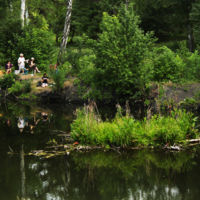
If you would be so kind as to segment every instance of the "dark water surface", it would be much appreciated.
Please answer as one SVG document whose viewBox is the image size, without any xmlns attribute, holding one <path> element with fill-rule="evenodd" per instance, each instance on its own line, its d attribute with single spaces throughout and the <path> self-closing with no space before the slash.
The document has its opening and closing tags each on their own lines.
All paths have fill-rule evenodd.
<svg viewBox="0 0 200 200">
<path fill-rule="evenodd" d="M 78 152 L 73 152 L 69 155 L 55 157 L 48 159 L 44 159 L 37 157 L 26 155 L 32 150 L 44 149 L 46 143 L 53 140 L 59 142 L 60 139 L 52 130 L 70 131 L 70 124 L 73 119 L 73 113 L 79 105 L 40 103 L 35 104 L 26 102 L 16 103 L 7 103 L 0 104 L 0 200 L 20 200 L 24 199 L 37 200 L 134 200 L 156 200 L 181 199 L 198 200 L 200 195 L 200 152 L 197 147 L 191 151 L 186 151 L 179 153 L 169 153 L 161 151 L 143 150 L 124 151 L 120 154 L 112 150 L 107 152 L 101 151 L 93 151 L 85 153 Z M 113 116 L 115 112 L 113 108 L 107 107 L 99 108 L 101 114 L 106 118 Z M 15 152 L 14 156 L 6 153 L 10 151 L 9 146 Z"/>
</svg>

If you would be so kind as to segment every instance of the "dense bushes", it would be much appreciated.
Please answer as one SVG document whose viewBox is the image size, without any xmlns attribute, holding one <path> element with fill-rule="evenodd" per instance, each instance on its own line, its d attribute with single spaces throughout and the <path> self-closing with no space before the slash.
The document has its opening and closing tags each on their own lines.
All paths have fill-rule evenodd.
<svg viewBox="0 0 200 200">
<path fill-rule="evenodd" d="M 164 46 L 165 47 L 158 48 L 156 51 L 153 62 L 153 81 L 164 82 L 162 81 L 167 81 L 178 82 L 180 79 L 181 71 L 181 67 L 183 67 L 183 62 L 181 58 L 177 55 L 177 57 L 174 52 L 171 51 L 171 50 Z"/>
<path fill-rule="evenodd" d="M 48 63 L 49 65 L 49 56 L 53 46 L 52 47 L 53 43 L 52 37 L 53 37 L 52 33 L 48 30 L 44 28 L 34 28 L 26 27 L 23 35 L 16 35 L 15 38 L 15 44 L 13 44 L 13 53 L 12 57 L 15 62 L 15 63 L 17 67 L 17 60 L 18 58 L 20 53 L 23 53 L 26 59 L 30 59 L 32 57 L 36 58 L 35 59 L 36 64 L 38 64 L 40 70 L 43 70 Z"/>
<path fill-rule="evenodd" d="M 99 116 L 95 115 L 93 107 L 89 106 L 84 108 L 84 110 L 79 110 L 77 113 L 77 119 L 72 123 L 71 128 L 71 134 L 72 138 L 79 141 L 83 144 L 90 144 L 103 145 L 112 144 L 122 146 L 138 145 L 139 144 L 147 145 L 151 145 L 155 146 L 168 143 L 172 144 L 175 142 L 181 142 L 188 137 L 193 138 L 197 138 L 197 130 L 195 130 L 195 117 L 193 120 L 193 114 L 188 113 L 184 110 L 175 110 L 171 112 L 171 116 L 165 116 L 155 115 L 150 119 L 149 117 L 144 119 L 143 121 L 138 121 L 127 115 L 123 117 L 119 109 L 115 119 L 111 121 L 102 122 Z"/>
<path fill-rule="evenodd" d="M 102 90 L 106 90 L 117 95 L 125 95 L 129 96 L 134 95 L 135 90 L 137 90 L 142 81 L 146 78 L 147 73 L 144 72 L 143 68 L 143 64 L 148 55 L 148 52 L 151 48 L 154 40 L 152 37 L 154 33 L 150 33 L 144 34 L 143 32 L 139 27 L 140 22 L 138 16 L 136 16 L 131 6 L 127 11 L 123 5 L 120 10 L 118 16 L 111 16 L 104 12 L 102 23 L 100 27 L 102 33 L 99 36 L 98 41 L 94 40 L 89 40 L 91 46 L 93 50 L 96 57 L 94 62 L 96 70 L 94 77 L 93 84 L 95 84 L 96 88 Z"/>
<path fill-rule="evenodd" d="M 16 75 L 14 74 L 6 74 L 1 78 L 0 79 L 0 87 L 4 90 L 11 87 L 15 82 Z"/>
<path fill-rule="evenodd" d="M 9 93 L 11 93 L 17 95 L 21 94 L 22 93 L 27 93 L 31 92 L 31 81 L 29 80 L 27 81 L 22 81 L 22 84 L 20 81 L 16 81 L 15 84 L 14 82 L 10 88 L 8 88 Z"/>
</svg>

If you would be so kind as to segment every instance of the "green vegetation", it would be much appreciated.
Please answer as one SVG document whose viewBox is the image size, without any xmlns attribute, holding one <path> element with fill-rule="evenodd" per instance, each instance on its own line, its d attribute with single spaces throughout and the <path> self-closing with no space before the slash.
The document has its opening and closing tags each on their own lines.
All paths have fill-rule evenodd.
<svg viewBox="0 0 200 200">
<path fill-rule="evenodd" d="M 15 83 L 16 75 L 14 74 L 5 74 L 0 80 L 0 84 L 1 88 L 5 90 L 5 89 L 9 88 Z"/>
<path fill-rule="evenodd" d="M 82 144 L 101 145 L 105 146 L 108 145 L 128 146 L 147 145 L 157 146 L 162 145 L 169 143 L 171 144 L 183 142 L 187 138 L 197 138 L 199 134 L 197 129 L 195 128 L 195 124 L 196 118 L 194 118 L 192 113 L 188 113 L 184 110 L 175 109 L 171 111 L 170 116 L 165 116 L 157 115 L 151 116 L 151 110 L 147 110 L 147 117 L 145 117 L 143 121 L 139 121 L 134 119 L 128 114 L 124 116 L 122 114 L 121 109 L 118 105 L 118 111 L 115 117 L 112 121 L 107 121 L 103 122 L 98 115 L 94 113 L 95 106 L 89 105 L 90 106 L 85 106 L 83 110 L 78 110 L 76 114 L 77 114 L 77 119 L 72 123 L 71 128 L 71 134 L 72 138 L 78 141 Z"/>
<path fill-rule="evenodd" d="M 151 0 L 129 0 L 129 6 L 123 0 L 107 0 L 101 1 L 79 0 L 74 0 L 72 8 L 71 29 L 69 36 L 67 49 L 64 49 L 63 62 L 58 68 L 58 73 L 50 73 L 56 85 L 51 89 L 61 92 L 63 88 L 65 80 L 70 75 L 75 76 L 81 81 L 74 84 L 84 83 L 91 90 L 85 94 L 79 85 L 80 93 L 86 97 L 103 100 L 114 99 L 118 101 L 123 101 L 127 99 L 142 99 L 144 102 L 149 90 L 148 86 L 152 82 L 160 82 L 186 83 L 190 81 L 196 82 L 200 82 L 200 60 L 199 51 L 200 37 L 199 24 L 200 20 L 198 9 L 200 4 L 199 0 L 190 1 L 168 0 L 159 1 Z M 67 5 L 65 0 L 50 0 L 26 1 L 26 9 L 29 13 L 29 18 L 25 20 L 24 27 L 20 18 L 20 0 L 12 2 L 8 1 L 3 1 L 0 6 L 0 32 L 1 36 L 0 41 L 1 45 L 0 50 L 0 68 L 3 69 L 7 60 L 11 60 L 17 70 L 17 59 L 20 53 L 24 53 L 26 59 L 34 57 L 39 69 L 43 72 L 49 72 L 48 65 L 57 63 L 60 42 L 62 38 Z M 10 88 L 14 83 L 13 78 L 9 78 L 5 75 L 0 81 L 0 85 L 2 89 Z"/>
<path fill-rule="evenodd" d="M 17 81 L 13 84 L 12 85 L 8 90 L 10 94 L 11 93 L 17 95 L 21 95 L 19 94 L 24 93 L 25 96 L 29 96 L 29 94 L 31 91 L 31 81 L 30 80 L 26 81 L 21 81 L 23 82 Z"/>
</svg>

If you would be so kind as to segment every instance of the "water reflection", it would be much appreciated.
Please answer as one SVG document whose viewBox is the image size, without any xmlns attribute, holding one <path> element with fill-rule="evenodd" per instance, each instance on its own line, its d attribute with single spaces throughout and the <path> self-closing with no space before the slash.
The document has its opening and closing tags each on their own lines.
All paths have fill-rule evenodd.
<svg viewBox="0 0 200 200">
<path fill-rule="evenodd" d="M 100 151 L 84 153 L 78 153 L 74 152 L 71 156 L 61 156 L 47 160 L 25 156 L 26 186 L 26 198 L 34 200 L 37 199 L 61 199 L 59 200 L 70 199 L 76 200 L 81 199 L 89 200 L 95 199 L 99 200 L 102 199 L 106 200 L 125 199 L 129 200 L 134 199 L 193 199 L 197 198 L 198 193 L 199 182 L 195 183 L 194 181 L 199 175 L 199 169 L 194 163 L 195 159 L 196 164 L 200 164 L 198 158 L 194 158 L 195 154 L 185 152 L 178 154 L 163 154 L 163 152 L 151 152 L 147 150 L 140 150 L 142 151 L 123 152 L 122 156 L 112 151 L 106 152 Z M 180 163 L 176 165 L 163 165 L 173 160 L 173 163 Z"/>
<path fill-rule="evenodd" d="M 59 156 L 48 159 L 44 159 L 26 155 L 31 150 L 38 149 L 44 149 L 46 143 L 50 140 L 54 139 L 59 142 L 59 138 L 50 131 L 57 130 L 70 131 L 70 124 L 73 119 L 73 112 L 77 107 L 76 105 L 58 104 L 35 104 L 23 103 L 23 105 L 18 103 L 7 103 L 5 107 L 4 103 L 0 108 L 0 134 L 1 138 L 0 143 L 0 192 L 2 200 L 30 199 L 31 200 L 63 200 L 67 199 L 72 200 L 135 200 L 156 199 L 160 200 L 171 199 L 198 199 L 199 195 L 200 162 L 199 158 L 200 150 L 192 151 L 187 151 L 180 153 L 172 153 L 159 151 L 143 150 L 125 151 L 120 154 L 112 150 L 106 152 L 102 151 L 82 152 L 74 152 L 69 156 Z M 11 155 L 6 154 L 9 150 L 8 146 L 10 146 L 15 154 Z"/>
</svg>

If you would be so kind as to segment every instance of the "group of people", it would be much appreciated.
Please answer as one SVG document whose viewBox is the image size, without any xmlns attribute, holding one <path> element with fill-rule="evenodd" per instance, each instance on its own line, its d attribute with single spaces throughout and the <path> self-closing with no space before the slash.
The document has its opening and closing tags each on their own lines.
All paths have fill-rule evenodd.
<svg viewBox="0 0 200 200">
<path fill-rule="evenodd" d="M 38 66 L 34 63 L 34 59 L 33 57 L 29 60 L 31 61 L 25 59 L 23 54 L 21 52 L 19 59 L 18 57 L 18 61 L 19 71 L 17 72 L 21 73 L 21 71 L 23 75 L 27 75 L 28 74 L 28 70 L 31 69 L 35 70 L 34 71 L 34 75 L 36 75 L 36 72 L 40 73 L 40 72 L 37 67 Z M 47 87 L 49 83 L 49 80 L 46 74 L 45 72 L 42 78 L 42 82 L 41 80 L 42 83 L 41 86 L 43 87 Z M 5 67 L 7 75 L 8 74 L 12 72 L 13 63 L 12 65 L 10 61 L 8 61 Z M 57 73 L 58 67 L 57 69 L 58 64 L 56 63 L 53 67 L 55 68 L 55 72 Z M 25 63 L 29 63 L 29 69 L 27 69 L 25 67 Z"/>
<path fill-rule="evenodd" d="M 28 70 L 31 69 L 35 70 L 34 71 L 34 75 L 36 75 L 36 72 L 40 73 L 39 68 L 38 70 L 36 63 L 35 65 L 33 56 L 29 61 L 29 59 L 27 60 L 25 59 L 23 54 L 21 53 L 19 58 L 18 59 L 19 73 L 23 72 L 22 73 L 23 75 L 27 75 L 28 74 Z M 6 73 L 8 74 L 12 72 L 12 71 L 13 63 L 12 65 L 10 61 L 8 61 L 5 67 Z M 28 63 L 29 65 L 29 69 L 25 68 L 25 63 Z"/>
<path fill-rule="evenodd" d="M 31 69 L 35 70 L 34 71 L 34 75 L 36 75 L 36 70 L 39 74 L 40 72 L 37 67 L 38 66 L 34 63 L 34 59 L 33 56 L 30 60 L 29 62 L 29 60 L 25 60 L 25 59 L 22 53 L 21 53 L 19 58 L 18 59 L 19 72 L 21 72 L 22 70 L 23 74 L 28 74 L 28 70 Z M 28 63 L 29 63 L 29 69 L 26 69 L 25 66 L 25 62 Z"/>
</svg>

